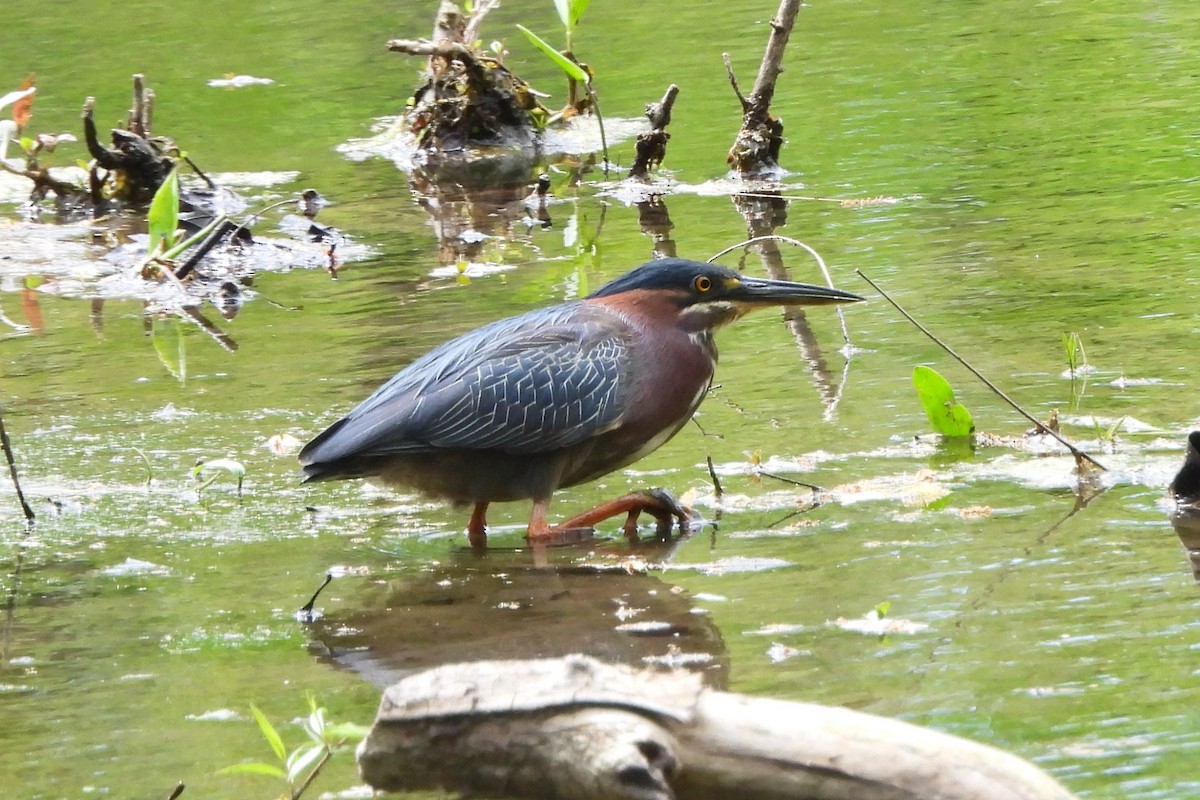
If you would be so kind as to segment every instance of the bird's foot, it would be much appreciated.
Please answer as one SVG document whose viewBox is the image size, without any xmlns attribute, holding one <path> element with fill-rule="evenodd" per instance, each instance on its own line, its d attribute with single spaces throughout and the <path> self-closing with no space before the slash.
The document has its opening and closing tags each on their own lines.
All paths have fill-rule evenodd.
<svg viewBox="0 0 1200 800">
<path fill-rule="evenodd" d="M 669 541 L 674 520 L 678 520 L 678 528 L 681 534 L 692 530 L 702 522 L 702 518 L 692 509 L 682 505 L 669 491 L 659 488 L 655 488 L 642 492 L 633 492 L 577 515 L 549 529 L 549 532 L 582 528 L 590 530 L 598 523 L 621 514 L 627 514 L 623 529 L 631 543 L 639 540 L 637 521 L 642 513 L 649 513 L 656 518 L 656 538 L 660 541 Z M 534 538 L 531 530 L 530 540 Z"/>
</svg>

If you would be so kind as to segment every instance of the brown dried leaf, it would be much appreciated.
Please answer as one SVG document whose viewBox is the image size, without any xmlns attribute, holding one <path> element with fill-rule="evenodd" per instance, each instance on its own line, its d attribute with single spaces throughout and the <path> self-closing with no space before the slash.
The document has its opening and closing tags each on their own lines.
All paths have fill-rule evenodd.
<svg viewBox="0 0 1200 800">
<path fill-rule="evenodd" d="M 32 93 L 14 103 L 12 107 L 12 117 L 20 129 L 24 128 L 28 122 L 31 116 L 34 93 Z M 35 73 L 29 73 L 18 90 L 23 91 L 34 87 L 35 77 Z"/>
</svg>

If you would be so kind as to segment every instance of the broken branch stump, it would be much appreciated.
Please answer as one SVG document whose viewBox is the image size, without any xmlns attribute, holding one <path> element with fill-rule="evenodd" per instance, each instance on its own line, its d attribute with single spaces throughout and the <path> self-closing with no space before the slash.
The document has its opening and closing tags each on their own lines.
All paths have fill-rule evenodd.
<svg viewBox="0 0 1200 800">
<path fill-rule="evenodd" d="M 726 64 L 734 90 L 742 104 L 743 124 L 727 157 L 727 161 L 736 172 L 743 176 L 756 176 L 779 170 L 779 156 L 783 141 L 783 122 L 770 114 L 770 107 L 775 91 L 777 80 L 781 72 L 784 52 L 799 9 L 802 4 L 801 0 L 781 0 L 779 8 L 771 22 L 771 34 L 752 90 L 748 98 L 741 95 L 728 62 Z"/>
<path fill-rule="evenodd" d="M 645 114 L 651 123 L 651 131 L 638 136 L 635 145 L 635 158 L 629 174 L 630 177 L 646 178 L 650 170 L 661 164 L 666 154 L 666 145 L 671 136 L 665 130 L 671 119 L 671 112 L 680 88 L 675 84 L 671 84 L 660 101 L 647 104 Z"/>
</svg>

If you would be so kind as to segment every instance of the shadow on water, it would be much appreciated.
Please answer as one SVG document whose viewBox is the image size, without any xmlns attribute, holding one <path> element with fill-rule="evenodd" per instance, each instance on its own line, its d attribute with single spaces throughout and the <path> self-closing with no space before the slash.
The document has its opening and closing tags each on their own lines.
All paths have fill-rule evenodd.
<svg viewBox="0 0 1200 800">
<path fill-rule="evenodd" d="M 379 686 L 388 686 L 409 672 L 448 663 L 489 659 L 522 659 L 584 653 L 605 661 L 640 666 L 657 665 L 684 667 L 699 671 L 710 686 L 726 686 L 729 667 L 723 637 L 709 618 L 695 610 L 687 593 L 647 573 L 641 560 L 620 563 L 576 559 L 573 548 L 544 566 L 536 566 L 528 551 L 456 552 L 450 559 L 388 581 L 369 607 L 330 613 L 309 627 L 313 651 Z M 651 559 L 666 555 L 661 548 L 640 550 L 642 558 Z"/>
</svg>

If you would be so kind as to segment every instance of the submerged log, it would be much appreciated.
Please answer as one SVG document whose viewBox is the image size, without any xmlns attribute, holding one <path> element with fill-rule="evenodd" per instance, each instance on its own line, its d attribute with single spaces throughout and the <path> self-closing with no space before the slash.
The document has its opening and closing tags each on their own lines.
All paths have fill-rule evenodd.
<svg viewBox="0 0 1200 800">
<path fill-rule="evenodd" d="M 745 696 L 703 688 L 698 677 L 688 673 L 638 671 L 576 655 L 560 659 L 525 661 L 488 661 L 444 666 L 412 675 L 386 690 L 373 728 L 357 750 L 363 780 L 378 790 L 397 791 L 441 788 L 479 796 L 575 800 L 847 800 L 1071 800 L 1073 795 L 1033 764 L 995 748 L 893 720 L 839 708 Z"/>
</svg>

